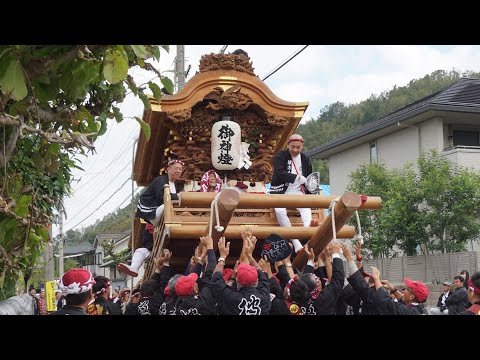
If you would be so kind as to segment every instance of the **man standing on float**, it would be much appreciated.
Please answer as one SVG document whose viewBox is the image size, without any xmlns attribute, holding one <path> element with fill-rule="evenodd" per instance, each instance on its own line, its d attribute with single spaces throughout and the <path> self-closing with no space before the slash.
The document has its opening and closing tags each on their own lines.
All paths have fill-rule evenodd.
<svg viewBox="0 0 480 360">
<path fill-rule="evenodd" d="M 139 269 L 150 255 L 153 248 L 153 237 L 154 227 L 159 225 L 163 216 L 164 208 L 164 186 L 168 183 L 172 200 L 178 200 L 178 194 L 183 188 L 183 182 L 179 181 L 185 166 L 183 161 L 176 159 L 172 159 L 166 164 L 167 173 L 156 177 L 153 181 L 141 195 L 137 205 L 136 217 L 144 219 L 147 223 L 142 234 L 142 243 L 135 251 L 132 258 L 131 265 L 124 263 L 120 263 L 117 267 L 120 272 L 127 274 L 133 277 L 137 277 Z"/>
<path fill-rule="evenodd" d="M 304 145 L 304 140 L 302 136 L 297 134 L 293 134 L 288 138 L 287 149 L 278 152 L 274 158 L 274 168 L 270 192 L 272 194 L 292 194 L 297 195 L 310 194 L 306 188 L 306 177 L 312 173 L 312 167 L 311 160 L 302 152 Z M 310 208 L 296 208 L 300 213 L 304 227 L 308 227 L 314 225 L 319 225 L 315 220 L 312 224 L 312 214 Z M 286 208 L 275 208 L 276 217 L 280 226 L 291 227 L 291 224 L 287 214 Z M 298 239 L 291 239 L 296 252 L 301 251 L 302 245 Z"/>
</svg>

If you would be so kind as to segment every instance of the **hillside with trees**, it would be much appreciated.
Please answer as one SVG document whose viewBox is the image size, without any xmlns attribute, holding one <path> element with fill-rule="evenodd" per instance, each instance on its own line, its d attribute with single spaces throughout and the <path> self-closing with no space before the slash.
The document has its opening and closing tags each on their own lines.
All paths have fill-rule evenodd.
<svg viewBox="0 0 480 360">
<path fill-rule="evenodd" d="M 86 242 L 93 244 L 96 234 L 105 233 L 121 233 L 130 231 L 132 226 L 132 207 L 130 203 L 125 207 L 117 210 L 107 215 L 102 219 L 89 226 L 85 227 L 80 230 L 76 229 L 68 230 L 65 234 L 65 244 L 71 246 Z M 135 207 L 138 200 L 139 194 L 137 194 L 134 201 Z"/>
<path fill-rule="evenodd" d="M 305 149 L 309 150 L 329 142 L 346 133 L 350 132 L 414 102 L 420 99 L 435 93 L 451 85 L 462 77 L 480 78 L 480 73 L 471 71 L 462 72 L 438 70 L 422 78 L 411 80 L 406 86 L 400 87 L 395 86 L 392 90 L 387 90 L 378 95 L 372 94 L 368 99 L 355 104 L 346 105 L 340 101 L 326 106 L 320 111 L 320 115 L 304 124 L 299 125 L 297 132 L 305 138 Z M 328 183 L 328 164 L 320 160 L 314 160 L 314 170 L 320 171 L 322 183 Z"/>
</svg>

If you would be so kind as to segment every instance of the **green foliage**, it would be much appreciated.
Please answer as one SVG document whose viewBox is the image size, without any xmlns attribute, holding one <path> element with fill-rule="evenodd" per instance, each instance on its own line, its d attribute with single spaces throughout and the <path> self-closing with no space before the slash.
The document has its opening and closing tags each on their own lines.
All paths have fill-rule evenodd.
<svg viewBox="0 0 480 360">
<path fill-rule="evenodd" d="M 71 269 L 74 268 L 78 268 L 79 266 L 78 262 L 72 259 L 68 258 L 69 259 L 65 259 L 64 264 L 64 272 L 66 272 Z"/>
<path fill-rule="evenodd" d="M 411 164 L 407 164 L 403 169 L 388 171 L 384 164 L 370 164 L 360 166 L 350 177 L 349 190 L 374 196 L 382 196 L 383 206 L 380 210 L 360 212 L 362 232 L 366 240 L 364 247 L 369 250 L 374 257 L 387 257 L 395 255 L 394 246 L 404 251 L 405 255 L 416 255 L 419 248 L 427 252 L 433 251 L 452 252 L 465 250 L 467 242 L 480 237 L 480 225 L 478 221 L 480 214 L 480 173 L 464 168 L 455 168 L 450 162 L 433 151 L 418 158 L 418 175 L 416 175 Z"/>
<path fill-rule="evenodd" d="M 127 74 L 128 70 L 128 58 L 126 52 L 120 47 L 119 49 L 111 50 L 106 51 L 104 60 L 103 65 L 103 74 L 106 80 L 112 84 L 116 84 L 126 79 Z"/>
<path fill-rule="evenodd" d="M 464 251 L 468 241 L 478 238 L 480 231 L 480 224 L 478 220 L 480 216 L 480 190 L 478 186 L 480 182 L 480 174 L 467 168 L 456 167 L 445 158 L 440 156 L 435 150 L 423 155 L 418 160 L 420 176 L 418 187 L 422 197 L 423 205 L 420 211 L 424 220 L 429 226 L 427 230 L 427 236 L 437 238 L 438 242 L 431 244 L 430 249 L 445 252 Z"/>
<path fill-rule="evenodd" d="M 131 255 L 131 250 L 127 248 L 117 253 L 114 253 L 114 249 L 115 245 L 113 240 L 109 241 L 105 240 L 101 244 L 104 250 L 105 257 L 109 256 L 113 261 L 113 262 L 112 266 L 116 267 L 119 264 L 126 261 Z"/>
<path fill-rule="evenodd" d="M 0 300 L 13 295 L 19 278 L 23 278 L 26 282 L 35 272 L 35 266 L 49 237 L 46 227 L 53 222 L 54 207 L 71 191 L 70 184 L 73 168 L 80 168 L 78 157 L 93 149 L 95 140 L 107 131 L 107 118 L 115 118 L 118 123 L 124 120 L 118 106 L 124 99 L 128 89 L 143 100 L 147 99 L 144 89 L 136 86 L 128 72 L 131 67 L 139 66 L 155 73 L 161 82 L 166 81 L 147 60 L 160 57 L 160 47 L 151 45 L 46 45 L 0 45 L 0 140 L 0 161 L 0 285 Z M 71 232 L 72 237 L 94 237 L 94 233 L 84 232 L 79 233 Z M 150 137 L 150 127 L 146 124 L 140 124 L 146 136 Z M 158 100 L 158 86 L 149 86 Z"/>
<path fill-rule="evenodd" d="M 82 230 L 70 230 L 65 233 L 64 238 L 66 244 L 71 245 L 77 245 L 86 242 L 93 244 L 96 234 L 107 233 L 122 233 L 130 231 L 132 226 L 132 206 L 130 204 L 125 207 L 107 215 L 101 220 L 99 220 L 94 224 L 81 229 Z M 134 200 L 135 208 L 138 201 L 139 194 L 137 194 Z"/>
<path fill-rule="evenodd" d="M 151 134 L 151 130 L 149 125 L 140 118 L 135 116 L 135 118 L 139 124 L 143 131 L 147 142 L 149 141 Z"/>
<path fill-rule="evenodd" d="M 6 70 L 3 75 L 0 79 L 0 87 L 5 94 L 9 94 L 13 99 L 18 101 L 23 99 L 27 96 L 28 92 L 21 64 L 14 58 L 10 58 Z"/>
<path fill-rule="evenodd" d="M 314 159 L 313 158 L 312 163 L 313 172 L 319 172 L 320 174 L 320 178 L 321 184 L 329 184 L 329 164 L 327 161 L 318 159 Z"/>
</svg>

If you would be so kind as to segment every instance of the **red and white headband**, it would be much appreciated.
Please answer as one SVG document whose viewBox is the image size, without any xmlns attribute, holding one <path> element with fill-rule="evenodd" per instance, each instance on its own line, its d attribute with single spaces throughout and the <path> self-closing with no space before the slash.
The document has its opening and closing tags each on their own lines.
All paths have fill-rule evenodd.
<svg viewBox="0 0 480 360">
<path fill-rule="evenodd" d="M 167 168 L 168 167 L 176 163 L 178 163 L 182 165 L 183 166 L 185 166 L 185 163 L 183 161 L 175 159 L 172 159 L 174 160 L 170 160 L 167 164 Z"/>
<path fill-rule="evenodd" d="M 468 285 L 471 290 L 476 294 L 480 295 L 480 288 L 476 287 L 473 283 L 472 279 L 470 278 L 468 281 Z"/>
<path fill-rule="evenodd" d="M 291 135 L 288 139 L 287 144 L 289 144 L 289 143 L 294 141 L 298 141 L 302 143 L 304 143 L 304 140 L 302 136 L 298 134 L 295 134 Z"/>
</svg>

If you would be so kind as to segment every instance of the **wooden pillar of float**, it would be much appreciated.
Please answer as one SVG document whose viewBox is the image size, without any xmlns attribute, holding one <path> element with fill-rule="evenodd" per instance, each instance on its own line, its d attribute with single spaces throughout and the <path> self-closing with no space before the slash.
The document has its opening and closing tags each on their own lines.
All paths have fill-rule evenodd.
<svg viewBox="0 0 480 360">
<path fill-rule="evenodd" d="M 337 196 L 309 195 L 295 195 L 275 194 L 271 195 L 247 194 L 239 194 L 240 200 L 238 206 L 242 208 L 322 208 L 326 209 Z M 179 194 L 179 206 L 184 207 L 208 207 L 216 194 L 207 192 L 203 193 L 197 192 L 183 192 Z M 367 197 L 365 201 L 361 204 L 360 208 L 365 209 L 379 209 L 383 206 L 381 197 Z"/>
<path fill-rule="evenodd" d="M 235 210 L 239 203 L 239 194 L 236 190 L 230 189 L 226 189 L 221 191 L 217 201 L 218 209 L 219 220 L 219 224 L 217 224 L 216 217 L 216 210 L 214 206 L 213 210 L 210 215 L 212 220 L 212 232 L 211 234 L 213 241 L 215 251 L 218 247 L 218 241 L 220 237 L 224 236 L 225 230 L 226 230 Z M 208 234 L 209 231 L 208 224 L 206 230 L 203 226 L 203 231 L 196 232 L 196 235 L 192 234 L 191 233 L 190 238 L 194 237 L 206 232 Z M 214 227 L 218 225 L 223 227 L 223 231 L 217 231 Z M 212 194 L 217 195 L 216 192 Z"/>
<path fill-rule="evenodd" d="M 337 202 L 334 209 L 335 228 L 337 232 L 337 237 L 341 237 L 338 234 L 338 230 L 347 222 L 357 209 L 361 207 L 362 203 L 362 199 L 360 195 L 352 192 L 345 192 Z M 330 213 L 323 223 L 318 227 L 316 232 L 307 242 L 309 248 L 313 248 L 315 255 L 318 255 L 327 245 L 333 239 L 332 218 L 332 213 Z M 302 271 L 308 259 L 304 249 L 302 249 L 296 256 L 292 264 L 296 268 Z"/>
<path fill-rule="evenodd" d="M 170 223 L 172 220 L 174 215 L 173 213 L 172 202 L 169 184 L 165 184 L 164 187 L 164 219 L 164 223 Z"/>
<path fill-rule="evenodd" d="M 299 226 L 291 227 L 269 226 L 259 226 L 253 225 L 252 227 L 254 236 L 259 240 L 265 239 L 270 235 L 275 233 L 284 238 L 297 238 L 301 239 L 310 238 L 317 232 L 318 227 L 305 227 Z M 208 227 L 206 230 L 204 225 L 193 225 L 169 226 L 167 225 L 168 236 L 172 239 L 191 239 L 208 234 Z M 228 239 L 241 239 L 241 233 L 246 227 L 242 225 L 230 225 L 219 237 L 224 236 Z M 343 226 L 337 233 L 337 238 L 352 238 L 355 233 L 355 228 L 352 226 Z M 215 228 L 212 232 L 212 239 L 216 232 Z"/>
</svg>

